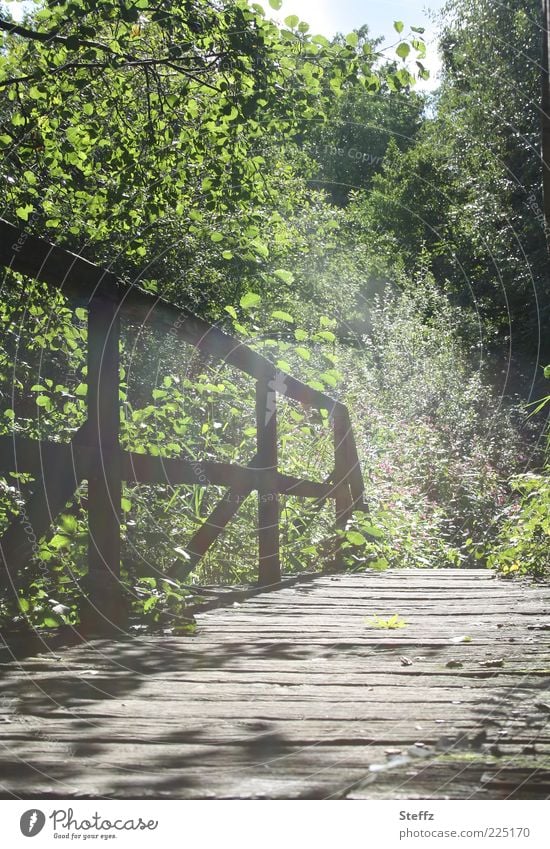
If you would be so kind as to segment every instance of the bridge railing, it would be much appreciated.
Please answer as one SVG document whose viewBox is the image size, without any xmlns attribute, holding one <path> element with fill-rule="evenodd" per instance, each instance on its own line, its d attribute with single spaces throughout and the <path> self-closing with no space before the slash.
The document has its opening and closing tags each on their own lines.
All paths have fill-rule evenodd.
<svg viewBox="0 0 550 849">
<path fill-rule="evenodd" d="M 121 541 L 120 536 L 122 484 L 197 484 L 197 463 L 208 483 L 228 488 L 224 496 L 185 547 L 193 565 L 197 563 L 229 523 L 248 494 L 256 490 L 258 498 L 259 585 L 276 585 L 281 579 L 279 532 L 281 494 L 313 499 L 320 505 L 334 499 L 336 527 L 344 528 L 354 509 L 365 510 L 363 480 L 348 410 L 342 403 L 277 369 L 271 362 L 232 336 L 185 309 L 132 285 L 124 284 L 111 273 L 70 252 L 27 233 L 0 219 L 0 265 L 60 290 L 74 307 L 86 307 L 88 319 L 87 368 L 87 419 L 68 444 L 34 440 L 14 435 L 0 437 L 0 472 L 28 472 L 36 478 L 36 487 L 23 512 L 15 518 L 0 540 L 0 548 L 8 584 L 16 590 L 23 568 L 33 555 L 33 542 L 45 535 L 83 480 L 88 481 L 88 580 L 90 609 L 108 622 L 121 621 L 120 588 Z M 119 358 L 121 316 L 142 322 L 152 321 L 194 347 L 237 368 L 255 380 L 256 400 L 256 453 L 247 466 L 194 458 L 169 458 L 122 451 L 120 443 Z M 306 406 L 328 411 L 334 438 L 334 470 L 327 480 L 318 482 L 290 476 L 279 471 L 277 435 L 277 387 L 284 387 L 284 395 Z"/>
</svg>

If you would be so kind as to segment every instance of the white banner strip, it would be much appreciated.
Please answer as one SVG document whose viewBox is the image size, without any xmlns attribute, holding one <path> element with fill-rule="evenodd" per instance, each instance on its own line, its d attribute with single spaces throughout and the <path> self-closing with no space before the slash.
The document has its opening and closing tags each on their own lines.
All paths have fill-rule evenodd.
<svg viewBox="0 0 550 849">
<path fill-rule="evenodd" d="M 334 849 L 339 846 L 350 847 L 432 847 L 436 849 L 456 847 L 524 847 L 528 849 L 549 849 L 550 801 L 354 801 L 308 801 L 301 804 L 291 801 L 183 801 L 138 800 L 134 801 L 28 800 L 24 801 L 0 801 L 2 844 L 10 849 L 31 845 L 35 848 L 74 845 L 111 845 L 116 848 L 146 846 L 178 849 L 216 846 L 225 849 L 307 849 Z"/>
</svg>

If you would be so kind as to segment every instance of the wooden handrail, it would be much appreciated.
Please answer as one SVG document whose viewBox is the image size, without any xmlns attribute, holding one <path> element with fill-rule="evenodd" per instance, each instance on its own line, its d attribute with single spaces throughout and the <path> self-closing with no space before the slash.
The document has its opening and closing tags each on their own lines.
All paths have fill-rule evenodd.
<svg viewBox="0 0 550 849">
<path fill-rule="evenodd" d="M 97 297 L 117 301 L 120 316 L 146 322 L 154 315 L 155 325 L 161 326 L 203 351 L 223 360 L 257 380 L 270 380 L 273 375 L 273 364 L 241 341 L 196 315 L 184 307 L 177 306 L 154 294 L 118 280 L 113 274 L 68 251 L 35 236 L 28 235 L 0 218 L 0 264 L 14 271 L 58 288 L 72 303 L 86 307 Z M 339 403 L 330 396 L 311 387 L 290 375 L 278 370 L 278 385 L 285 385 L 285 395 L 303 404 L 331 411 Z"/>
<path fill-rule="evenodd" d="M 347 407 L 340 402 L 281 371 L 242 342 L 187 310 L 134 286 L 123 283 L 111 273 L 70 252 L 27 233 L 0 219 L 0 263 L 13 271 L 58 288 L 74 304 L 88 308 L 88 419 L 68 445 L 36 441 L 14 435 L 0 437 L 0 470 L 31 473 L 40 482 L 23 514 L 14 520 L 0 541 L 8 584 L 17 587 L 17 571 L 33 554 L 29 526 L 35 539 L 45 534 L 83 479 L 88 479 L 89 544 L 88 548 L 89 588 L 88 615 L 107 626 L 124 624 L 120 599 L 120 510 L 123 480 L 130 483 L 163 483 L 225 486 L 229 488 L 207 521 L 195 533 L 187 548 L 193 566 L 197 563 L 234 516 L 243 500 L 255 489 L 258 495 L 259 584 L 276 586 L 281 577 L 279 546 L 279 498 L 281 494 L 312 498 L 319 507 L 329 498 L 335 499 L 337 528 L 345 528 L 354 509 L 367 510 L 363 500 L 364 485 Z M 256 381 L 256 414 L 257 452 L 248 466 L 189 458 L 170 458 L 125 452 L 120 448 L 119 377 L 120 320 L 122 316 L 142 322 L 152 320 L 187 342 L 246 373 Z M 335 468 L 329 479 L 323 483 L 288 476 L 278 470 L 277 446 L 277 392 L 281 392 L 301 404 L 327 410 L 333 424 Z"/>
</svg>

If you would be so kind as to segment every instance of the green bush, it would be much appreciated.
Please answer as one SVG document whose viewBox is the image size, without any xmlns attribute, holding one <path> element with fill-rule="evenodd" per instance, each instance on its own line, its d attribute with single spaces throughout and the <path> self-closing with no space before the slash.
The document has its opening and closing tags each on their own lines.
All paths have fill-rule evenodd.
<svg viewBox="0 0 550 849">
<path fill-rule="evenodd" d="M 498 536 L 488 553 L 487 564 L 505 575 L 532 575 L 536 577 L 550 577 L 550 477 L 548 473 L 550 469 L 546 469 L 544 474 L 527 474 L 519 475 L 511 479 L 510 484 L 514 497 L 502 514 Z"/>
<path fill-rule="evenodd" d="M 429 274 L 421 272 L 413 283 L 402 281 L 402 289 L 388 287 L 384 295 L 378 296 L 366 311 L 369 330 L 364 337 L 361 357 L 347 355 L 348 375 L 347 397 L 364 468 L 373 523 L 384 530 L 386 541 L 383 555 L 391 565 L 428 567 L 476 565 L 475 555 L 505 503 L 509 471 L 521 471 L 530 437 L 524 408 L 512 401 L 497 405 L 496 393 L 476 361 L 477 349 L 472 350 L 471 317 L 466 310 L 454 305 Z"/>
</svg>

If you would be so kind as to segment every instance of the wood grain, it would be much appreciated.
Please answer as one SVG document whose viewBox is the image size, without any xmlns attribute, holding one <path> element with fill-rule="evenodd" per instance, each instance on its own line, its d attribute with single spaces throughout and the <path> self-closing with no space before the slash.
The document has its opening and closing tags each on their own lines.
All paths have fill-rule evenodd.
<svg viewBox="0 0 550 849">
<path fill-rule="evenodd" d="M 482 799 L 550 797 L 550 588 L 544 585 L 500 580 L 483 570 L 402 571 L 321 577 L 200 614 L 195 637 L 103 639 L 14 662 L 5 657 L 0 686 L 0 773 L 4 796 L 74 798 L 471 798 Z M 373 615 L 387 617 L 397 612 L 407 624 L 394 631 L 373 628 Z"/>
</svg>

